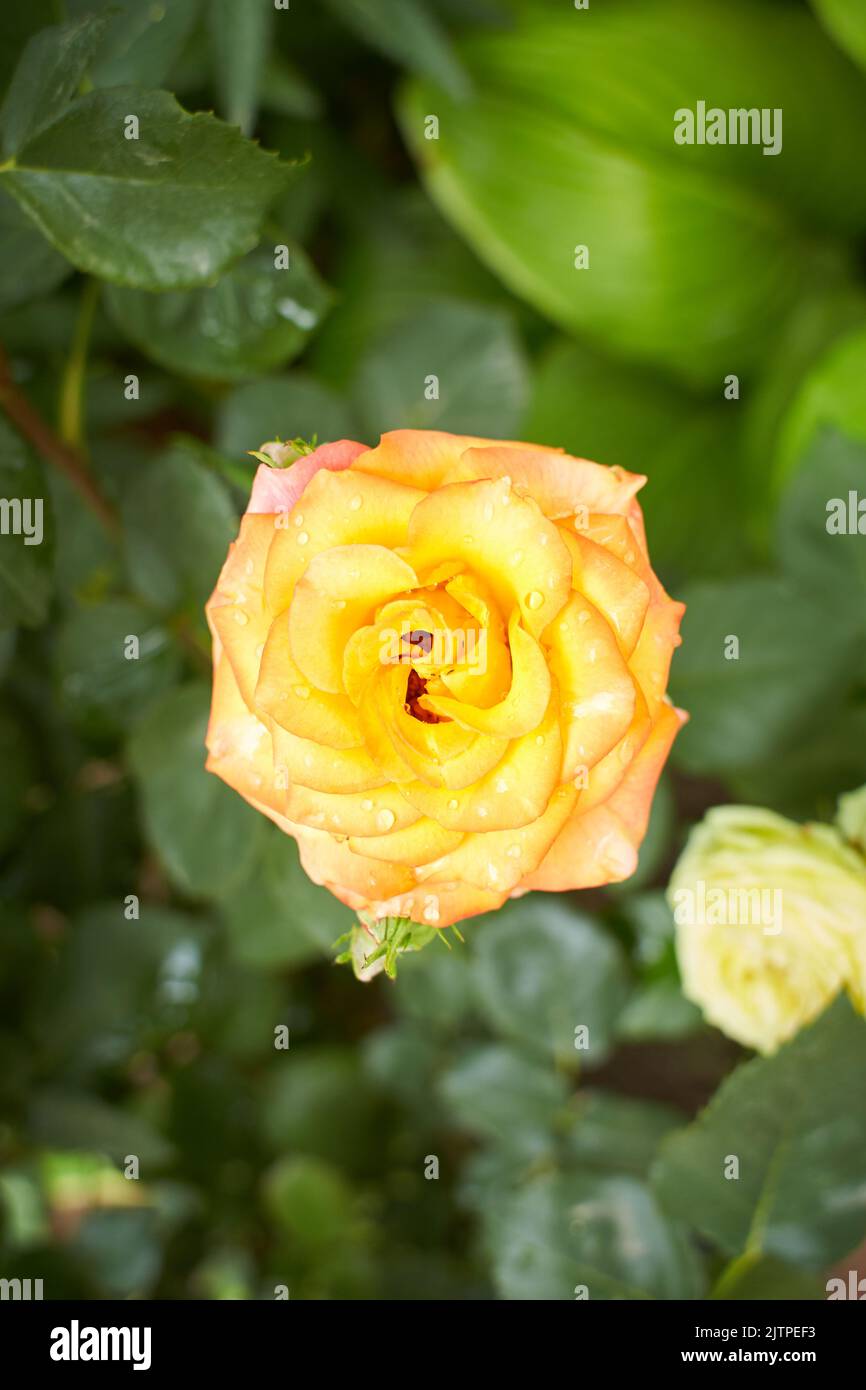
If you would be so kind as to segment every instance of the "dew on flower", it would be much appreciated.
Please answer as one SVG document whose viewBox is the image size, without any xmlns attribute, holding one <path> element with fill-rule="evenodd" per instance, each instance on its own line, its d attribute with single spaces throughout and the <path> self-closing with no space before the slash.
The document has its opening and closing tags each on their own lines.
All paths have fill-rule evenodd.
<svg viewBox="0 0 866 1390">
<path fill-rule="evenodd" d="M 372 810 L 373 806 L 373 802 L 370 798 L 365 798 L 361 803 L 363 811 L 368 811 Z"/>
<path fill-rule="evenodd" d="M 309 698 L 311 693 L 309 687 L 302 685 L 298 685 L 294 687 L 294 694 L 300 699 L 305 700 Z"/>
<path fill-rule="evenodd" d="M 510 559 L 510 564 L 514 567 L 518 566 L 522 561 L 524 557 L 524 551 L 517 549 L 519 550 L 514 551 Z"/>
<path fill-rule="evenodd" d="M 488 808 L 482 805 L 477 806 L 477 815 L 481 818 L 486 818 L 488 814 Z"/>
<path fill-rule="evenodd" d="M 521 848 L 519 844 L 513 843 L 508 848 L 506 852 L 508 857 L 515 859 L 521 856 Z"/>
<path fill-rule="evenodd" d="M 309 534 L 304 531 L 300 531 L 297 537 L 297 544 L 304 547 L 309 541 Z"/>
<path fill-rule="evenodd" d="M 386 832 L 392 828 L 396 819 L 394 812 L 387 808 L 383 808 L 376 814 L 376 822 L 377 826 L 381 831 Z"/>
<path fill-rule="evenodd" d="M 422 912 L 422 916 L 425 921 L 432 922 L 439 921 L 440 915 L 438 898 L 432 895 L 425 898 L 425 904 Z"/>
<path fill-rule="evenodd" d="M 302 527 L 304 520 L 303 513 L 297 513 L 292 517 L 293 523 L 296 527 Z"/>
<path fill-rule="evenodd" d="M 483 510 L 483 518 L 486 523 L 492 521 L 494 514 L 494 508 L 493 503 L 489 501 L 485 503 Z"/>
<path fill-rule="evenodd" d="M 363 499 L 360 495 L 356 495 L 351 500 L 349 504 L 351 511 L 359 511 L 363 504 Z"/>
<path fill-rule="evenodd" d="M 507 781 L 503 778 L 498 778 L 495 786 L 497 792 L 501 794 L 507 792 L 509 788 Z"/>
<path fill-rule="evenodd" d="M 531 590 L 526 596 L 525 602 L 530 610 L 537 610 L 544 604 L 544 597 L 538 590 Z"/>
<path fill-rule="evenodd" d="M 249 619 L 248 615 L 245 611 L 238 609 L 234 615 L 235 620 L 238 625 L 244 626 L 248 623 Z"/>
<path fill-rule="evenodd" d="M 581 625 L 585 625 L 590 619 L 590 614 L 588 610 L 581 610 L 578 615 L 578 621 Z"/>
<path fill-rule="evenodd" d="M 455 812 L 458 808 L 459 803 L 456 798 L 451 798 L 448 803 L 448 809 Z"/>
</svg>

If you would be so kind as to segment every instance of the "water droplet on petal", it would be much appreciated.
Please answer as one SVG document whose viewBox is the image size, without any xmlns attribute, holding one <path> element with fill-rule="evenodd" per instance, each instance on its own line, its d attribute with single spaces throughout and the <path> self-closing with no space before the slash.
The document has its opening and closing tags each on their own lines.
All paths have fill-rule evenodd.
<svg viewBox="0 0 866 1390">
<path fill-rule="evenodd" d="M 254 569 L 254 563 L 252 559 L 247 559 L 245 566 L 245 573 L 249 576 L 253 575 Z"/>
<path fill-rule="evenodd" d="M 486 818 L 488 814 L 488 810 L 485 806 L 481 805 L 477 807 L 477 815 L 481 818 Z"/>
<path fill-rule="evenodd" d="M 377 826 L 381 831 L 386 832 L 392 828 L 396 819 L 395 814 L 389 808 L 383 808 L 376 814 L 376 822 Z"/>
<path fill-rule="evenodd" d="M 540 546 L 545 547 L 549 542 L 549 537 L 547 533 L 543 532 L 538 534 L 538 542 Z"/>
<path fill-rule="evenodd" d="M 486 523 L 492 521 L 494 514 L 494 507 L 492 503 L 488 501 L 484 506 L 483 511 L 483 518 Z"/>
<path fill-rule="evenodd" d="M 448 810 L 454 811 L 458 809 L 459 801 L 455 798 L 451 798 L 448 803 Z"/>
<path fill-rule="evenodd" d="M 362 801 L 362 809 L 366 811 L 372 810 L 373 806 L 373 801 L 368 798 Z"/>
<path fill-rule="evenodd" d="M 309 536 L 307 532 L 303 531 L 298 534 L 297 540 L 298 545 L 302 546 L 306 545 L 309 541 Z"/>
<path fill-rule="evenodd" d="M 524 552 L 518 549 L 513 552 L 509 563 L 514 567 L 518 566 L 522 561 L 524 557 Z"/>
<path fill-rule="evenodd" d="M 430 896 L 425 898 L 425 904 L 422 914 L 424 920 L 430 922 L 434 922 L 438 921 L 440 916 L 438 900 L 435 896 Z"/>
<path fill-rule="evenodd" d="M 544 597 L 538 590 L 534 590 L 527 593 L 525 601 L 528 608 L 532 610 L 537 610 L 544 604 Z"/>
<path fill-rule="evenodd" d="M 242 610 L 237 610 L 235 613 L 235 620 L 238 625 L 243 626 L 247 625 L 249 618 L 247 613 Z"/>
<path fill-rule="evenodd" d="M 521 849 L 520 845 L 515 843 L 509 846 L 506 852 L 509 858 L 518 858 L 521 853 Z"/>
<path fill-rule="evenodd" d="M 305 700 L 309 698 L 311 693 L 309 688 L 303 685 L 294 686 L 294 692 L 297 697 L 302 700 Z"/>
<path fill-rule="evenodd" d="M 578 622 L 582 625 L 586 624 L 590 619 L 590 614 L 588 610 L 581 610 L 578 615 Z"/>
<path fill-rule="evenodd" d="M 356 495 L 351 500 L 349 504 L 351 511 L 359 511 L 363 504 L 363 499 L 360 495 Z"/>
<path fill-rule="evenodd" d="M 496 791 L 501 794 L 508 791 L 508 782 L 503 778 L 499 778 L 496 783 Z"/>
<path fill-rule="evenodd" d="M 304 519 L 303 514 L 297 513 L 292 517 L 293 523 L 296 527 L 302 527 Z"/>
</svg>

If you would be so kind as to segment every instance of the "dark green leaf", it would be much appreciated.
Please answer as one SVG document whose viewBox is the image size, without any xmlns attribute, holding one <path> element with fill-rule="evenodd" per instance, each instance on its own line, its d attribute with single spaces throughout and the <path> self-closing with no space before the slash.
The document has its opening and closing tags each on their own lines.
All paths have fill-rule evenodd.
<svg viewBox="0 0 866 1390">
<path fill-rule="evenodd" d="M 61 701 L 73 723 L 90 732 L 116 732 L 132 725 L 151 700 L 173 685 L 180 668 L 180 654 L 167 630 L 141 606 L 125 600 L 113 600 L 74 610 L 65 620 L 57 638 L 56 661 Z"/>
<path fill-rule="evenodd" d="M 230 542 L 237 534 L 238 518 L 225 483 L 200 463 L 191 449 L 179 444 L 148 464 L 123 497 L 127 565 L 133 586 L 143 598 L 165 610 L 187 607 L 198 611 L 214 588 Z"/>
<path fill-rule="evenodd" d="M 575 1173 L 540 1177 L 515 1196 L 491 1222 L 490 1240 L 496 1281 L 502 1296 L 510 1300 L 564 1301 L 582 1297 L 590 1300 L 643 1298 L 684 1299 L 700 1297 L 702 1283 L 698 1263 L 683 1234 L 666 1220 L 649 1190 L 633 1178 Z"/>
<path fill-rule="evenodd" d="M 825 607 L 805 592 L 784 581 L 765 576 L 732 581 L 724 585 L 704 584 L 678 594 L 688 605 L 682 629 L 683 644 L 674 661 L 671 682 L 672 697 L 692 716 L 674 746 L 675 761 L 692 772 L 724 772 L 742 769 L 779 751 L 818 713 L 834 693 L 849 655 L 851 632 L 838 622 L 828 623 Z M 739 657 L 726 658 L 726 648 L 733 653 L 732 637 L 739 640 Z"/>
<path fill-rule="evenodd" d="M 562 899 L 546 894 L 529 894 L 481 920 L 475 947 L 474 971 L 480 1008 L 491 1025 L 500 1033 L 574 1065 L 600 1062 L 604 1056 L 627 989 L 623 957 L 615 941 L 588 917 L 574 912 Z"/>
<path fill-rule="evenodd" d="M 866 15 L 859 0 L 811 0 L 814 9 L 828 31 L 838 43 L 861 67 L 866 68 Z"/>
<path fill-rule="evenodd" d="M 30 39 L 13 76 L 0 113 L 0 147 L 6 157 L 14 154 L 62 115 L 70 100 L 76 93 L 92 58 L 105 34 L 108 22 L 106 14 L 95 14 L 73 22 L 44 29 Z"/>
<path fill-rule="evenodd" d="M 217 897 L 243 878 L 257 853 L 265 820 L 213 774 L 205 771 L 205 735 L 208 717 L 209 691 L 196 683 L 172 692 L 154 704 L 134 732 L 129 745 L 129 760 L 140 790 L 145 832 L 172 880 L 182 892 L 201 897 Z"/>
<path fill-rule="evenodd" d="M 156 87 L 162 85 L 172 68 L 193 28 L 201 8 L 201 0 L 162 0 L 153 4 L 144 4 L 139 0 L 109 0 L 110 25 L 96 62 L 89 73 L 95 86 L 104 87 L 134 84 L 144 87 Z M 91 6 L 91 0 L 75 0 L 78 5 Z"/>
<path fill-rule="evenodd" d="M 218 447 L 228 456 L 245 455 L 269 440 L 318 437 L 320 442 L 356 437 L 358 428 L 350 410 L 341 397 L 319 382 L 299 372 L 283 377 L 265 378 L 233 390 L 225 397 L 218 414 L 216 437 Z"/>
<path fill-rule="evenodd" d="M 145 354 L 171 372 L 220 380 L 237 380 L 275 369 L 301 352 L 327 310 L 332 297 L 300 247 L 283 242 L 290 256 L 288 269 L 275 269 L 277 247 L 263 244 L 209 288 L 157 294 L 111 286 L 106 294 L 108 308 L 119 329 Z"/>
<path fill-rule="evenodd" d="M 528 388 L 526 361 L 509 320 L 501 311 L 441 300 L 421 310 L 387 333 L 362 362 L 354 382 L 353 397 L 367 433 L 374 436 L 395 428 L 437 429 L 480 436 L 513 437 L 522 417 Z"/>
<path fill-rule="evenodd" d="M 549 1152 L 556 1128 L 564 1123 L 568 1089 L 564 1077 L 509 1046 L 498 1044 L 477 1047 L 467 1052 L 439 1079 L 439 1095 L 459 1125 L 474 1134 L 497 1140 L 502 1145 L 528 1159 Z"/>
<path fill-rule="evenodd" d="M 296 965 L 323 958 L 333 958 L 333 945 L 356 921 L 355 915 L 325 889 L 313 884 L 300 866 L 296 845 L 292 838 L 275 830 L 268 830 L 261 855 L 251 865 L 250 874 L 219 904 L 227 926 L 233 956 L 245 964 L 268 968 Z"/>
<path fill-rule="evenodd" d="M 230 124 L 239 126 L 247 135 L 254 125 L 264 74 L 265 62 L 271 42 L 272 23 L 275 18 L 274 0 L 211 0 L 207 10 L 216 84 L 222 115 Z"/>
<path fill-rule="evenodd" d="M 120 86 L 78 98 L 66 112 L 18 151 L 14 163 L 0 168 L 0 178 L 51 243 L 79 268 L 118 284 L 154 291 L 204 285 L 255 244 L 264 212 L 289 177 L 291 169 L 243 138 L 238 131 L 205 114 L 189 115 L 169 93 Z M 128 115 L 139 122 L 138 139 L 125 137 Z"/>
<path fill-rule="evenodd" d="M 72 272 L 68 262 L 46 241 L 39 235 L 34 233 L 32 222 L 10 196 L 0 190 L 0 312 L 39 296 L 51 293 Z"/>
<path fill-rule="evenodd" d="M 796 1266 L 819 1270 L 857 1245 L 866 1231 L 866 1192 L 864 1158 L 866 1147 L 866 1110 L 860 1102 L 866 1065 L 866 1024 L 842 998 L 774 1055 L 744 1063 L 725 1081 L 711 1104 L 692 1125 L 665 1143 L 655 1173 L 655 1185 L 667 1208 L 709 1237 L 728 1255 L 765 1253 Z M 739 1177 L 727 1178 L 725 1171 L 730 1156 L 739 1159 Z"/>
</svg>

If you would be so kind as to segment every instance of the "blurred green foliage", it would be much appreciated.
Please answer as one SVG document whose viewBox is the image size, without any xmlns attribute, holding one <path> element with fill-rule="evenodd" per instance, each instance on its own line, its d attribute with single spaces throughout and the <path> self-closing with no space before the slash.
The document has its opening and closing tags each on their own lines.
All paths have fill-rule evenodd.
<svg viewBox="0 0 866 1390">
<path fill-rule="evenodd" d="M 0 303 L 7 367 L 0 376 L 0 495 L 45 500 L 43 543 L 3 533 L 0 551 L 0 1275 L 43 1278 L 48 1297 L 361 1298 L 652 1298 L 824 1296 L 821 1272 L 864 1235 L 863 1021 L 840 1003 L 773 1058 L 744 1062 L 681 995 L 663 883 L 690 824 L 712 803 L 740 797 L 796 815 L 830 815 L 836 794 L 866 781 L 865 539 L 826 535 L 826 500 L 866 492 L 866 299 L 864 295 L 866 31 L 854 0 L 610 0 L 581 12 L 549 0 L 340 0 L 282 11 L 267 0 L 72 0 L 5 8 L 0 56 Z M 353 916 L 301 872 L 294 845 L 202 768 L 209 657 L 202 611 L 242 511 L 255 466 L 247 453 L 275 435 L 372 440 L 395 425 L 532 439 L 649 475 L 644 504 L 654 562 L 669 589 L 690 604 L 672 693 L 692 714 L 661 787 L 635 879 L 579 898 L 532 895 L 401 962 L 398 980 L 360 985 L 331 959 Z M 673 144 L 673 111 L 696 101 L 784 109 L 784 151 Z M 66 466 L 84 465 L 109 507 L 97 516 Z M 719 1155 L 740 1152 L 746 1181 L 726 1184 Z M 729 633 L 740 636 L 739 661 L 722 658 Z M 440 376 L 440 400 L 424 399 L 427 374 Z"/>
</svg>

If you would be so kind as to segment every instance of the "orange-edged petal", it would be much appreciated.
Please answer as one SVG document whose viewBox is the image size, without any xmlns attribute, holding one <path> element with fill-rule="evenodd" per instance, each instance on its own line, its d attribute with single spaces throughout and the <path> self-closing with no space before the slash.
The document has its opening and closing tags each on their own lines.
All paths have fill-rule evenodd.
<svg viewBox="0 0 866 1390">
<path fill-rule="evenodd" d="M 650 591 L 643 579 L 627 564 L 610 551 L 579 533 L 564 536 L 574 558 L 574 588 L 587 597 L 605 617 L 614 631 L 623 655 L 627 657 L 633 652 L 640 636 L 650 603 Z"/>
<path fill-rule="evenodd" d="M 274 775 L 273 746 L 269 729 L 247 707 L 241 695 L 230 662 L 222 652 L 215 662 L 211 710 L 206 739 L 208 754 L 206 767 L 251 802 L 281 812 L 285 804 L 285 790 L 279 786 Z"/>
<path fill-rule="evenodd" d="M 635 711 L 635 683 L 622 657 L 612 629 L 594 606 L 580 595 L 574 594 L 544 636 L 549 646 L 551 671 L 559 687 L 564 739 L 563 780 L 571 780 L 581 767 L 593 768 L 627 732 Z"/>
<path fill-rule="evenodd" d="M 464 838 L 461 833 L 447 830 L 431 819 L 423 817 L 404 828 L 373 836 L 352 836 L 348 842 L 353 851 L 377 860 L 382 860 L 395 864 L 402 864 L 415 868 L 456 849 Z"/>
<path fill-rule="evenodd" d="M 558 450 L 529 445 L 505 448 L 497 441 L 466 451 L 461 459 L 461 472 L 464 477 L 510 478 L 517 489 L 533 496 L 547 517 L 554 519 L 570 517 L 589 511 L 630 514 L 634 505 L 635 494 L 646 483 L 646 477 L 615 467 L 606 467 L 587 460 L 572 457 Z"/>
<path fill-rule="evenodd" d="M 650 736 L 608 801 L 582 814 L 579 803 L 576 813 L 568 820 L 537 869 L 525 877 L 523 888 L 559 891 L 597 886 L 629 877 L 637 865 L 637 851 L 645 832 L 655 788 L 675 735 L 687 716 L 665 703 Z"/>
<path fill-rule="evenodd" d="M 286 783 L 296 783 L 314 790 L 329 792 L 363 792 L 382 787 L 390 780 L 375 763 L 366 748 L 335 749 L 295 735 L 272 721 L 271 727 L 276 777 Z"/>
</svg>

